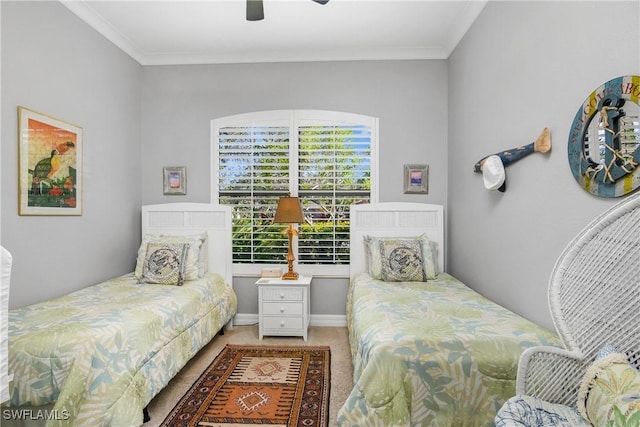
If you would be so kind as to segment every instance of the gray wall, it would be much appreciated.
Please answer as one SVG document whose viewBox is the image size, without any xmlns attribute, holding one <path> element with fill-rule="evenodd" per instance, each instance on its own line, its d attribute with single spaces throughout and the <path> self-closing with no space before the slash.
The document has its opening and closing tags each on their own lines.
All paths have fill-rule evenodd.
<svg viewBox="0 0 640 427">
<path fill-rule="evenodd" d="M 547 282 L 555 261 L 568 242 L 593 218 L 619 200 L 598 198 L 582 190 L 571 173 L 567 157 L 568 131 L 578 108 L 592 91 L 610 79 L 623 75 L 640 74 L 639 2 L 519 2 L 490 2 L 449 59 L 449 177 L 448 182 L 449 270 L 476 290 L 527 317 L 551 328 L 552 323 L 547 306 Z M 553 147 L 550 155 L 534 154 L 507 168 L 507 189 L 504 194 L 483 189 L 482 176 L 471 172 L 473 164 L 483 156 L 532 142 L 546 125 L 551 130 Z"/>
<path fill-rule="evenodd" d="M 640 73 L 638 2 L 490 2 L 448 61 L 355 62 L 141 67 L 57 2 L 2 2 L 2 125 L 1 135 L 2 243 L 15 254 L 10 306 L 15 307 L 49 298 L 133 269 L 139 238 L 140 204 L 210 200 L 210 120 L 216 117 L 266 109 L 329 109 L 380 117 L 381 201 L 412 201 L 445 204 L 447 213 L 449 270 L 480 292 L 535 321 L 551 326 L 546 301 L 547 279 L 554 262 L 566 243 L 592 218 L 616 202 L 590 196 L 576 185 L 566 159 L 567 130 L 580 104 L 591 91 L 614 76 Z M 82 217 L 21 217 L 17 215 L 17 106 L 21 105 L 78 124 L 84 128 L 85 205 Z M 551 129 L 554 147 L 550 155 L 535 154 L 507 168 L 508 189 L 505 194 L 484 190 L 481 176 L 470 172 L 474 163 L 485 155 L 531 142 L 546 125 Z M 314 280 L 312 314 L 344 314 L 345 279 Z M 402 194 L 402 164 L 424 162 L 430 165 L 430 195 Z M 188 166 L 187 196 L 162 196 L 162 166 Z M 256 291 L 251 277 L 233 280 L 240 297 L 239 313 L 257 313 Z"/>
<path fill-rule="evenodd" d="M 291 63 L 145 67 L 143 81 L 142 204 L 176 201 L 178 196 L 162 196 L 162 166 L 187 166 L 187 196 L 180 196 L 179 201 L 209 202 L 210 198 L 210 125 L 212 119 L 245 112 L 282 109 L 315 109 L 344 111 L 379 117 L 380 130 L 380 201 L 409 201 L 446 204 L 447 178 L 447 61 L 398 61 L 382 62 Z M 344 315 L 347 278 L 315 279 L 312 286 L 311 315 Z M 403 167 L 405 163 L 429 163 L 429 195 L 403 195 Z M 258 311 L 255 278 L 236 278 L 233 283 L 239 298 L 239 314 L 252 314 Z"/>
<path fill-rule="evenodd" d="M 141 194 L 140 180 L 141 88 L 142 67 L 88 26 L 58 2 L 1 2 L 2 104 L 1 156 L 2 194 L 2 245 L 13 253 L 13 266 L 10 304 L 12 308 L 58 296 L 133 269 L 140 231 L 139 218 Z M 83 127 L 84 208 L 82 217 L 18 216 L 18 153 L 17 106 L 23 106 Z"/>
</svg>

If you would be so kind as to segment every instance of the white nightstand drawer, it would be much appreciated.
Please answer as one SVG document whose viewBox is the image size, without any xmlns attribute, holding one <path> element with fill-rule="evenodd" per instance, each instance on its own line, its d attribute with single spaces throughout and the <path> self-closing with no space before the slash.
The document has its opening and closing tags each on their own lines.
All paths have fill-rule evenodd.
<svg viewBox="0 0 640 427">
<path fill-rule="evenodd" d="M 303 327 L 303 317 L 278 317 L 266 316 L 262 318 L 263 324 L 263 328 L 269 330 L 273 330 L 277 329 L 284 330 L 301 330 Z"/>
<path fill-rule="evenodd" d="M 310 294 L 311 276 L 301 276 L 295 280 L 290 280 L 279 278 L 261 278 L 256 281 L 258 292 L 259 338 L 263 340 L 263 336 L 302 336 L 306 342 L 310 320 Z"/>
<path fill-rule="evenodd" d="M 263 301 L 303 301 L 303 289 L 299 287 L 294 287 L 290 288 L 284 287 L 265 287 L 262 291 L 262 297 Z"/>
<path fill-rule="evenodd" d="M 302 302 L 264 302 L 262 306 L 262 310 L 263 314 L 268 315 L 303 315 L 304 309 Z"/>
</svg>

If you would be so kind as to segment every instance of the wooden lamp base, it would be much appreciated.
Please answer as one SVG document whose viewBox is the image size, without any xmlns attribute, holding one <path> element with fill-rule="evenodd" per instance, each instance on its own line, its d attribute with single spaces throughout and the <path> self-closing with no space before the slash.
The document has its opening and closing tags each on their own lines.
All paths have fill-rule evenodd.
<svg viewBox="0 0 640 427">
<path fill-rule="evenodd" d="M 287 258 L 288 264 L 288 271 L 281 276 L 282 280 L 298 280 L 299 274 L 293 270 L 293 262 L 295 259 L 292 249 L 292 241 L 293 235 L 298 235 L 297 231 L 293 226 L 290 222 L 287 232 L 289 245 Z"/>
<path fill-rule="evenodd" d="M 299 278 L 299 274 L 296 272 L 291 270 L 283 274 L 281 278 L 284 280 L 296 280 Z"/>
</svg>

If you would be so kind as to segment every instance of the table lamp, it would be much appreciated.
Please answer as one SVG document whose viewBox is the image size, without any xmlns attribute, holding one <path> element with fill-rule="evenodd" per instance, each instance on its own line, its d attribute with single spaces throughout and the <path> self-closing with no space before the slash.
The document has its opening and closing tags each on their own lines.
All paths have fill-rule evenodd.
<svg viewBox="0 0 640 427">
<path fill-rule="evenodd" d="M 292 239 L 294 235 L 298 235 L 298 231 L 293 226 L 294 223 L 302 223 L 304 219 L 301 206 L 298 197 L 292 197 L 290 195 L 286 196 L 280 197 L 274 219 L 273 223 L 288 223 L 289 227 L 286 232 L 288 236 L 288 253 L 287 257 L 288 265 L 288 271 L 282 275 L 282 279 L 291 280 L 297 280 L 299 275 L 293 269 L 293 262 L 295 259 L 292 249 Z"/>
</svg>

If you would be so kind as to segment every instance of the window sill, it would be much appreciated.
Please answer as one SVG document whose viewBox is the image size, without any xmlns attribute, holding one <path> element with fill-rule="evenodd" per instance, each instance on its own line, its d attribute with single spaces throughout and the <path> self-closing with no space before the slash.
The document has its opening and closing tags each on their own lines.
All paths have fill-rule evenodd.
<svg viewBox="0 0 640 427">
<path fill-rule="evenodd" d="M 313 277 L 322 278 L 347 279 L 350 277 L 350 272 L 349 265 L 294 265 L 294 270 L 299 273 L 305 275 L 312 275 Z M 261 277 L 261 270 L 264 268 L 280 268 L 283 273 L 288 269 L 287 265 L 279 264 L 233 264 L 233 277 L 239 277 L 256 278 Z"/>
</svg>

